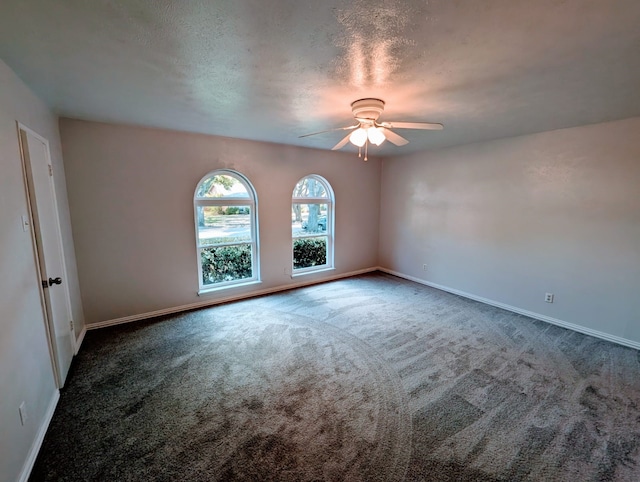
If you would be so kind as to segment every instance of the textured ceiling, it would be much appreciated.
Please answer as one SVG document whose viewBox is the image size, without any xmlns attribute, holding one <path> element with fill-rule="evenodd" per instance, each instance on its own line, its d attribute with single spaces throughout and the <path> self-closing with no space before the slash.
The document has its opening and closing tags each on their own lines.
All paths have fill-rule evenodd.
<svg viewBox="0 0 640 482">
<path fill-rule="evenodd" d="M 386 143 L 371 154 L 392 155 L 617 119 L 640 115 L 640 2 L 636 0 L 365 0 L 342 1 L 328 0 L 186 0 L 2 0 L 0 7 L 0 57 L 60 116 L 150 126 L 329 149 L 344 135 L 338 131 L 299 140 L 298 135 L 353 123 L 349 103 L 363 97 L 379 97 L 388 103 L 381 120 L 442 122 L 445 126 L 444 132 L 399 130 L 411 143 L 401 148 Z"/>
</svg>

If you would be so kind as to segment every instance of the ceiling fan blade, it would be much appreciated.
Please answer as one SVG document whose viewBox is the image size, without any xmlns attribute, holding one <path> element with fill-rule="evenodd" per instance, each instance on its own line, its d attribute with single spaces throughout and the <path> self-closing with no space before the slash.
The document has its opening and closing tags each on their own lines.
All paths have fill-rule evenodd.
<svg viewBox="0 0 640 482">
<path fill-rule="evenodd" d="M 299 136 L 299 138 L 302 138 L 316 135 L 329 132 L 344 130 L 351 130 L 356 128 L 360 126 L 358 123 L 357 125 L 330 129 L 312 133 Z"/>
<path fill-rule="evenodd" d="M 346 145 L 349 141 L 351 134 L 347 134 L 341 141 L 332 148 L 332 150 L 336 150 L 340 149 Z"/>
<path fill-rule="evenodd" d="M 384 134 L 387 140 L 397 146 L 407 145 L 409 141 L 401 136 L 392 131 L 385 127 L 384 130 Z"/>
<path fill-rule="evenodd" d="M 383 127 L 390 128 L 411 129 L 434 130 L 443 130 L 443 125 L 439 123 L 410 122 L 384 122 L 380 124 Z"/>
</svg>

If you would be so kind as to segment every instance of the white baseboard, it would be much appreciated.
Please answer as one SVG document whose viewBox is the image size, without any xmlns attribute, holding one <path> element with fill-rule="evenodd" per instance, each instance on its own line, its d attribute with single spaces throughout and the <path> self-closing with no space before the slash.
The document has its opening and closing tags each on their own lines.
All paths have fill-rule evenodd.
<svg viewBox="0 0 640 482">
<path fill-rule="evenodd" d="M 83 328 L 77 338 L 75 342 L 75 350 L 74 355 L 77 355 L 79 352 L 83 341 L 87 331 L 87 327 L 83 325 Z"/>
<path fill-rule="evenodd" d="M 305 281 L 267 289 L 254 291 L 237 295 L 233 295 L 221 298 L 178 306 L 109 320 L 93 323 L 86 325 L 86 330 L 92 330 L 131 322 L 201 308 L 215 305 L 274 293 L 327 282 L 375 271 L 379 269 L 378 267 L 373 267 L 309 281 Z"/>
<path fill-rule="evenodd" d="M 640 343 L 603 332 L 595 330 L 561 320 L 495 301 L 452 288 L 427 281 L 379 266 L 378 270 L 392 275 L 447 292 L 489 305 L 504 309 L 519 314 L 588 335 L 625 346 L 640 350 Z"/>
<path fill-rule="evenodd" d="M 51 399 L 43 420 L 35 439 L 32 445 L 19 477 L 19 482 L 27 482 L 32 470 L 46 433 L 53 416 L 60 397 L 60 392 L 56 389 Z"/>
</svg>

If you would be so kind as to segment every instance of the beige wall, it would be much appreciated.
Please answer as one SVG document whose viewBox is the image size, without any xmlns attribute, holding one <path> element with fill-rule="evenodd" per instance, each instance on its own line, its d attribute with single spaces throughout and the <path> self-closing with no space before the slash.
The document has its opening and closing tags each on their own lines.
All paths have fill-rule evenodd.
<svg viewBox="0 0 640 482">
<path fill-rule="evenodd" d="M 640 339 L 640 176 L 640 117 L 621 121 L 561 130 L 413 155 L 384 161 L 381 205 L 380 266 L 412 277 L 638 343 Z M 555 303 L 547 304 L 543 299 L 545 292 L 555 293 Z"/>
<path fill-rule="evenodd" d="M 101 322 L 216 299 L 234 294 L 244 294 L 348 273 L 377 266 L 380 163 L 375 160 L 364 162 L 354 155 L 171 131 L 61 119 L 60 124 L 78 266 L 87 323 Z M 206 173 L 217 168 L 235 169 L 246 176 L 256 189 L 258 199 L 262 284 L 197 296 L 198 284 L 193 211 L 193 196 L 196 184 Z M 291 265 L 290 215 L 292 190 L 298 180 L 308 174 L 320 174 L 333 186 L 336 200 L 336 223 L 335 270 L 292 279 L 283 270 Z"/>
<path fill-rule="evenodd" d="M 77 330 L 83 329 L 83 317 L 75 266 L 75 258 L 68 213 L 65 182 L 57 123 L 56 119 L 1 60 L 0 63 L 0 333 L 0 480 L 17 480 L 44 424 L 56 390 L 47 342 L 31 235 L 21 228 L 21 216 L 29 216 L 17 132 L 17 120 L 49 140 L 54 171 L 54 176 L 67 264 L 68 281 L 72 299 L 73 315 Z M 28 419 L 24 427 L 20 423 L 18 407 L 24 401 L 27 407 Z"/>
<path fill-rule="evenodd" d="M 289 198 L 292 186 L 304 175 L 314 173 L 327 177 L 337 195 L 336 272 L 309 277 L 316 279 L 376 266 L 492 301 L 636 342 L 640 341 L 638 291 L 640 275 L 640 199 L 635 190 L 640 183 L 639 142 L 634 140 L 640 118 L 495 141 L 385 160 L 383 165 L 378 259 L 378 216 L 379 165 L 376 160 L 364 163 L 351 154 L 333 153 L 225 138 L 63 119 L 61 126 L 79 268 L 87 319 L 92 323 L 215 299 L 229 294 L 248 293 L 296 283 L 282 272 L 289 264 Z M 262 285 L 198 297 L 191 198 L 195 184 L 207 171 L 222 167 L 236 169 L 252 180 L 259 198 Z M 549 305 L 542 300 L 545 292 L 555 293 L 555 302 Z"/>
</svg>

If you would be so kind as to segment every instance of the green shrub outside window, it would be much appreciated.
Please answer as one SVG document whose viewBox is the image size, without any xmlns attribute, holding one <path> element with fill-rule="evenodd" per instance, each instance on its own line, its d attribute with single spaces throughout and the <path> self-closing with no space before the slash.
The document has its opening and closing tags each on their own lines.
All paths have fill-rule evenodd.
<svg viewBox="0 0 640 482">
<path fill-rule="evenodd" d="M 247 244 L 246 245 L 224 246 L 219 247 L 203 248 L 201 252 L 202 276 L 202 284 L 205 285 L 236 280 L 244 279 L 252 277 L 251 249 L 251 245 Z"/>
<path fill-rule="evenodd" d="M 294 239 L 293 244 L 293 265 L 294 269 L 306 268 L 314 266 L 322 266 L 327 264 L 326 257 L 327 252 L 326 237 L 319 237 L 317 238 L 302 238 Z"/>
</svg>

